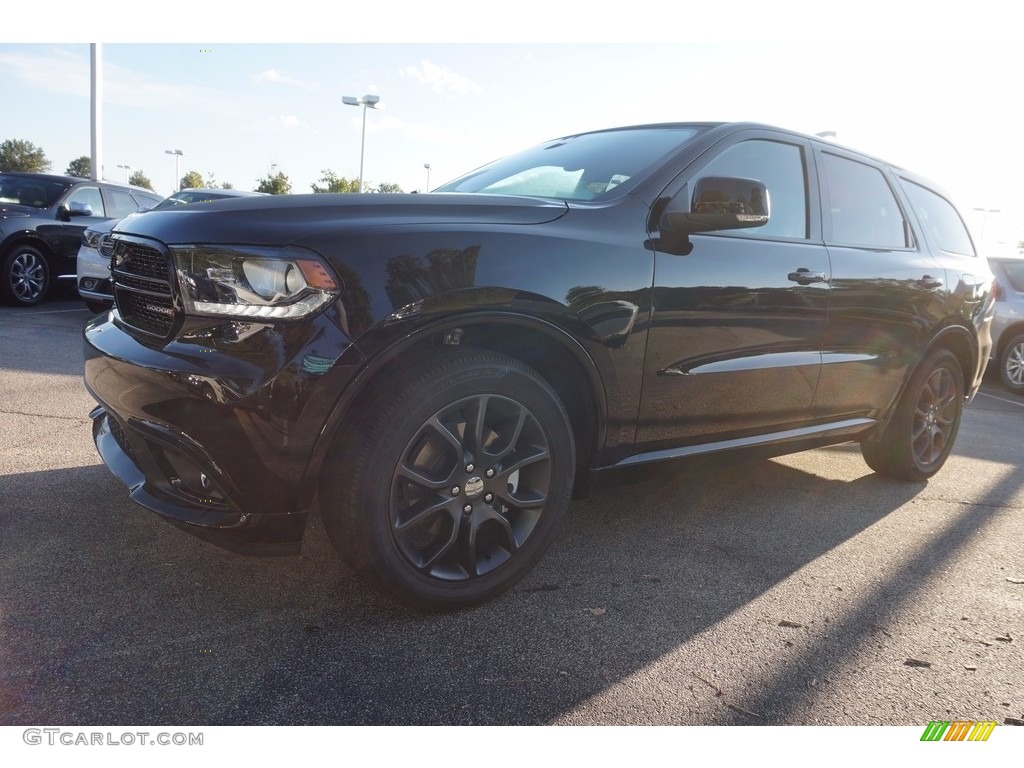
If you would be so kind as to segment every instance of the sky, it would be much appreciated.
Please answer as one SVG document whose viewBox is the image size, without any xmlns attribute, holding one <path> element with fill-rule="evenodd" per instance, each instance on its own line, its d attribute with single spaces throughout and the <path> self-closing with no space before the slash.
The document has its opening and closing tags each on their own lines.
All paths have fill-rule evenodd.
<svg viewBox="0 0 1024 768">
<path fill-rule="evenodd" d="M 366 111 L 365 177 L 367 184 L 396 183 L 405 191 L 422 190 L 434 187 L 492 160 L 548 139 L 586 130 L 641 123 L 700 120 L 751 120 L 811 133 L 834 131 L 838 142 L 926 175 L 948 191 L 986 251 L 1015 248 L 1024 227 L 1024 156 L 1017 141 L 1021 65 L 1011 17 L 983 0 L 939 20 L 934 5 L 919 3 L 802 4 L 730 2 L 695 12 L 684 3 L 645 3 L 642 15 L 588 21 L 596 6 L 569 5 L 569 12 L 530 0 L 498 7 L 452 1 L 432 4 L 430 17 L 419 6 L 390 4 L 382 12 L 350 10 L 328 20 L 319 7 L 302 0 L 287 5 L 254 3 L 241 25 L 232 13 L 200 11 L 200 4 L 182 3 L 170 18 L 140 16 L 137 3 L 117 24 L 82 20 L 72 4 L 54 10 L 65 26 L 26 24 L 39 37 L 11 36 L 17 17 L 0 32 L 0 139 L 19 138 L 42 147 L 58 173 L 90 149 L 90 40 L 102 43 L 102 159 L 106 178 L 124 180 L 123 164 L 144 172 L 162 195 L 172 193 L 179 175 L 169 149 L 182 149 L 179 168 L 250 190 L 268 173 L 286 173 L 295 193 L 309 192 L 325 171 L 358 178 L 363 109 L 342 104 L 342 96 L 380 95 L 381 109 Z"/>
</svg>

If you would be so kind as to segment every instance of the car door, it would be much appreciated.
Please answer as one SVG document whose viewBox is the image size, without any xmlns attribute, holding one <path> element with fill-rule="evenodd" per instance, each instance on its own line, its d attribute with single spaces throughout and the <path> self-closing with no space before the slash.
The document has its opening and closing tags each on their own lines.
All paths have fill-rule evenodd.
<svg viewBox="0 0 1024 768">
<path fill-rule="evenodd" d="M 695 162 L 665 191 L 676 206 L 701 177 L 735 177 L 759 180 L 767 186 L 770 205 L 770 222 L 758 228 L 690 235 L 685 248 L 657 248 L 652 312 L 637 438 L 639 450 L 656 450 L 673 445 L 715 442 L 779 431 L 803 423 L 813 402 L 820 369 L 820 352 L 827 316 L 830 266 L 820 234 L 818 193 L 809 141 L 786 133 L 763 130 L 747 130 L 722 140 Z"/>
<path fill-rule="evenodd" d="M 817 152 L 824 201 L 823 229 L 833 271 L 830 313 L 823 346 L 823 368 L 814 410 L 821 415 L 878 418 L 895 399 L 910 368 L 918 361 L 934 328 L 946 317 L 945 296 L 946 273 L 914 231 L 906 200 L 885 165 L 838 148 L 821 146 Z"/>
<path fill-rule="evenodd" d="M 109 218 L 99 185 L 84 184 L 74 187 L 66 196 L 58 208 L 58 215 L 62 221 L 57 268 L 53 275 L 75 275 L 77 254 L 81 244 L 81 236 L 85 229 L 95 223 L 101 222 Z M 86 214 L 83 206 L 87 206 L 90 213 Z"/>
</svg>

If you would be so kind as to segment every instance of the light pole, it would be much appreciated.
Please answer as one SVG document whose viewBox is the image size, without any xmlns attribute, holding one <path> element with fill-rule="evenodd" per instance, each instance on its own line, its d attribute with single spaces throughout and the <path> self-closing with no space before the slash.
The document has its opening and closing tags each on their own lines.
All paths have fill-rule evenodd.
<svg viewBox="0 0 1024 768">
<path fill-rule="evenodd" d="M 815 136 L 823 138 L 837 138 L 836 132 L 832 130 L 826 130 L 819 132 L 815 133 Z"/>
<path fill-rule="evenodd" d="M 972 210 L 978 211 L 983 213 L 983 221 L 979 239 L 979 247 L 984 248 L 984 235 L 987 222 L 988 214 L 993 213 L 1000 213 L 1001 209 L 989 209 L 978 207 L 976 207 Z"/>
<path fill-rule="evenodd" d="M 125 170 L 125 183 L 128 184 L 129 182 L 129 171 L 131 170 L 131 166 L 127 165 L 118 164 L 117 167 Z"/>
<path fill-rule="evenodd" d="M 429 193 L 430 189 L 430 179 L 431 163 L 425 163 L 423 167 L 426 169 L 426 183 L 425 192 Z"/>
<path fill-rule="evenodd" d="M 180 191 L 180 181 L 181 177 L 180 172 L 180 159 L 183 155 L 183 151 L 179 149 L 173 150 L 165 150 L 165 154 L 175 155 L 175 165 L 176 169 L 175 174 L 175 192 Z"/>
<path fill-rule="evenodd" d="M 378 95 L 367 94 L 360 99 L 349 96 L 343 96 L 342 101 L 347 106 L 363 106 L 361 151 L 360 158 L 359 192 L 363 192 L 363 179 L 365 148 L 366 118 L 366 111 L 367 107 L 375 109 L 380 100 Z"/>
</svg>

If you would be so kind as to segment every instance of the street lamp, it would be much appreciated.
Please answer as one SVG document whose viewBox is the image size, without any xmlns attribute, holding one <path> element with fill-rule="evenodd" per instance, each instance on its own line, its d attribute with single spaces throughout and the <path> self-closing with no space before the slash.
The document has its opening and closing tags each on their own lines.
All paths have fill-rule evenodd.
<svg viewBox="0 0 1024 768">
<path fill-rule="evenodd" d="M 131 170 L 131 166 L 127 165 L 118 164 L 117 167 L 125 170 L 125 183 L 128 184 L 129 182 L 129 171 Z"/>
<path fill-rule="evenodd" d="M 355 97 L 347 96 L 342 97 L 343 104 L 351 106 L 363 106 L 361 150 L 360 159 L 359 192 L 363 192 L 363 178 L 365 147 L 366 119 L 366 107 L 375 109 L 380 100 L 378 95 L 367 94 L 360 99 Z"/>
<path fill-rule="evenodd" d="M 175 155 L 175 165 L 176 169 L 175 174 L 175 192 L 180 191 L 180 181 L 181 177 L 180 172 L 180 159 L 183 155 L 183 151 L 179 149 L 173 150 L 165 150 L 165 154 Z"/>
<path fill-rule="evenodd" d="M 837 138 L 836 132 L 832 130 L 826 130 L 819 132 L 815 133 L 815 136 L 823 138 Z"/>
<path fill-rule="evenodd" d="M 430 191 L 430 178 L 431 164 L 426 162 L 423 166 L 426 170 L 426 184 L 425 191 L 428 192 Z"/>
</svg>

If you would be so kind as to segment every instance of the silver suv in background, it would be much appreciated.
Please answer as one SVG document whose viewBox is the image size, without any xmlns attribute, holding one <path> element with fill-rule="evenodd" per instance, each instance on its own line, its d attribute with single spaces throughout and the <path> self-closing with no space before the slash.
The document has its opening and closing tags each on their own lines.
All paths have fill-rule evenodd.
<svg viewBox="0 0 1024 768">
<path fill-rule="evenodd" d="M 992 329 L 993 344 L 991 357 L 997 365 L 1003 383 L 1011 392 L 1024 396 L 1024 256 L 1007 257 L 989 257 L 988 262 L 996 279 L 995 286 L 996 308 Z"/>
<path fill-rule="evenodd" d="M 91 226 L 83 232 L 77 258 L 77 285 L 79 294 L 93 313 L 108 311 L 113 305 L 110 272 L 110 259 L 111 253 L 108 235 L 121 218 L 99 222 Z M 162 210 L 188 204 L 212 201 L 232 197 L 256 196 L 263 193 L 235 190 L 198 188 L 182 190 L 157 203 L 151 210 Z"/>
</svg>

